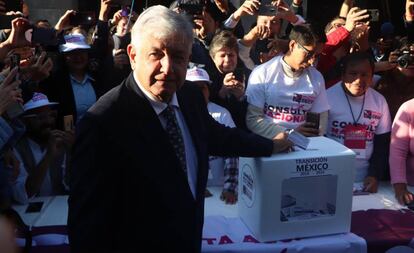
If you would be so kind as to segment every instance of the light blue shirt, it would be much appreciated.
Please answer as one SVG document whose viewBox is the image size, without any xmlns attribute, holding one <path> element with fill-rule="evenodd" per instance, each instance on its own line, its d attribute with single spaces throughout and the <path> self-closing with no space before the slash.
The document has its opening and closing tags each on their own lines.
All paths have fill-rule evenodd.
<svg viewBox="0 0 414 253">
<path fill-rule="evenodd" d="M 77 81 L 71 74 L 70 76 L 71 84 L 74 96 L 76 108 L 77 116 L 76 123 L 80 122 L 79 121 L 84 115 L 87 111 L 96 101 L 96 94 L 91 82 L 95 80 L 88 75 L 87 74 L 82 82 Z"/>
<path fill-rule="evenodd" d="M 192 193 L 193 197 L 196 198 L 197 172 L 198 164 L 197 160 L 197 156 L 193 142 L 188 127 L 180 110 L 180 108 L 177 97 L 175 92 L 170 103 L 174 109 L 175 114 L 178 124 L 183 135 L 185 150 L 186 159 L 187 175 L 188 182 Z M 140 89 L 144 94 L 149 101 L 152 107 L 156 113 L 164 129 L 166 128 L 166 119 L 160 114 L 169 106 L 165 103 L 160 101 L 143 87 L 138 81 L 134 73 L 134 78 Z"/>
</svg>

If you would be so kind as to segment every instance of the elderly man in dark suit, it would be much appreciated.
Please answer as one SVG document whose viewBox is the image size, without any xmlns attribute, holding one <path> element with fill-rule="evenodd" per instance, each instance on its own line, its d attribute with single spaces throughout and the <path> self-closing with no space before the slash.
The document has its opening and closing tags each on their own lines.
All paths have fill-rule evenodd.
<svg viewBox="0 0 414 253">
<path fill-rule="evenodd" d="M 102 97 L 90 110 L 78 126 L 77 142 L 74 149 L 68 224 L 71 252 L 139 252 L 143 247 L 153 252 L 200 252 L 203 221 L 204 194 L 208 173 L 208 155 L 227 156 L 266 156 L 290 148 L 291 144 L 283 133 L 273 141 L 235 129 L 227 128 L 219 124 L 209 116 L 201 91 L 190 83 L 184 83 L 192 45 L 192 27 L 185 18 L 161 6 L 153 6 L 142 13 L 134 26 L 128 52 L 133 72 L 125 81 Z"/>
</svg>

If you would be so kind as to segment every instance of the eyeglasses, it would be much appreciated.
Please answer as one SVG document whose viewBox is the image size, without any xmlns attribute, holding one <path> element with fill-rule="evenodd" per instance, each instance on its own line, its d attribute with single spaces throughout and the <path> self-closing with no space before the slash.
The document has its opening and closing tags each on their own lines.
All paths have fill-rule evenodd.
<svg viewBox="0 0 414 253">
<path fill-rule="evenodd" d="M 315 55 L 315 51 L 312 51 L 307 49 L 302 45 L 298 42 L 295 43 L 306 53 L 306 59 L 310 59 L 311 58 Z"/>
</svg>

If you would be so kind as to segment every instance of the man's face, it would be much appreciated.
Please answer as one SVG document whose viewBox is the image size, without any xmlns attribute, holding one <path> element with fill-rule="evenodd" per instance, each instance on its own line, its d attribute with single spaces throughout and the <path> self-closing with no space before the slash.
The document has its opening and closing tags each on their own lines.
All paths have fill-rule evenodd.
<svg viewBox="0 0 414 253">
<path fill-rule="evenodd" d="M 314 57 L 316 49 L 316 45 L 303 45 L 295 41 L 291 41 L 289 46 L 290 46 L 291 55 L 292 61 L 292 65 L 291 67 L 297 70 L 302 69 L 304 69 L 310 66 L 311 62 L 310 60 Z"/>
<path fill-rule="evenodd" d="M 185 80 L 187 68 L 191 52 L 190 41 L 184 41 L 182 34 L 163 39 L 156 39 L 150 34 L 141 34 L 141 43 L 138 48 L 132 44 L 128 45 L 128 53 L 135 76 L 144 88 L 162 102 L 169 102 L 172 96 L 183 84 Z"/>
<path fill-rule="evenodd" d="M 129 29 L 128 24 L 128 19 L 124 17 L 118 22 L 116 29 L 116 35 L 120 37 L 123 37 L 127 33 Z"/>
<path fill-rule="evenodd" d="M 369 60 L 364 60 L 362 61 L 348 64 L 348 65 L 342 77 L 342 80 L 349 94 L 353 96 L 359 96 L 363 95 L 372 83 L 372 78 L 373 74 Z"/>
<path fill-rule="evenodd" d="M 75 50 L 65 53 L 64 56 L 67 66 L 68 64 L 69 69 L 76 70 L 85 70 L 88 64 L 89 59 L 88 54 L 89 53 L 85 50 L 79 49 L 81 50 Z"/>
<path fill-rule="evenodd" d="M 232 72 L 236 69 L 237 63 L 237 53 L 235 50 L 227 48 L 223 48 L 218 51 L 217 51 L 213 57 L 213 60 L 216 66 L 220 73 L 227 73 Z"/>
<path fill-rule="evenodd" d="M 257 21 L 257 25 L 261 25 L 265 26 L 270 30 L 270 34 L 269 37 L 271 38 L 279 35 L 281 28 L 281 20 L 279 17 L 275 16 L 258 16 Z"/>
<path fill-rule="evenodd" d="M 49 137 L 51 130 L 56 129 L 56 125 L 57 111 L 53 110 L 48 106 L 45 106 L 28 111 L 23 117 L 26 127 L 28 134 L 37 138 L 40 140 L 47 141 Z"/>
</svg>

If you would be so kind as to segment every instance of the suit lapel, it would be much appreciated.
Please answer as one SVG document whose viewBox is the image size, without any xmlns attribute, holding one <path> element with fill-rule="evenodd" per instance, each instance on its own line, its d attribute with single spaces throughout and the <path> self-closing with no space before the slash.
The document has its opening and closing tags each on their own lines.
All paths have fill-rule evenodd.
<svg viewBox="0 0 414 253">
<path fill-rule="evenodd" d="M 128 146 L 132 147 L 135 145 L 142 145 L 142 143 L 137 144 L 136 141 L 142 139 L 151 154 L 159 159 L 153 161 L 155 170 L 149 167 L 147 173 L 153 173 L 152 177 L 162 181 L 167 185 L 168 185 L 175 181 L 170 177 L 175 177 L 182 181 L 182 185 L 187 185 L 187 195 L 193 199 L 188 183 L 187 177 L 181 168 L 178 158 L 176 156 L 172 146 L 169 141 L 167 134 L 163 128 L 157 114 L 155 112 L 147 99 L 139 88 L 131 74 L 126 82 L 124 93 L 121 97 L 125 98 L 123 108 L 129 108 L 126 117 L 134 118 L 131 120 L 132 125 L 128 127 L 132 131 L 131 135 L 127 138 Z M 132 152 L 131 156 L 134 157 L 133 153 L 137 150 L 131 147 L 128 151 Z"/>
</svg>

